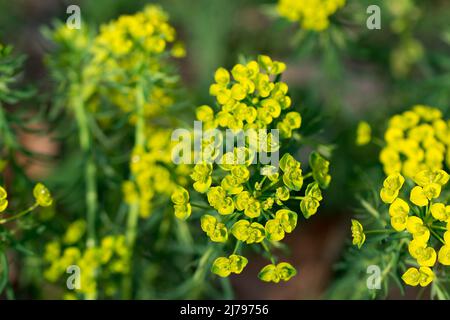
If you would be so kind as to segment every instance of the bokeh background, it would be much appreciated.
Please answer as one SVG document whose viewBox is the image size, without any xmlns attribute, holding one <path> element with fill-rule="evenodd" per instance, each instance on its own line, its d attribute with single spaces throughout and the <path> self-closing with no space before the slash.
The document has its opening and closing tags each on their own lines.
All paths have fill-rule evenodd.
<svg viewBox="0 0 450 320">
<path fill-rule="evenodd" d="M 261 0 L 163 0 L 159 1 L 127 0 L 66 1 L 58 0 L 0 0 L 0 41 L 16 46 L 15 51 L 28 55 L 22 81 L 38 87 L 41 92 L 45 92 L 48 73 L 44 63 L 44 56 L 52 47 L 40 31 L 57 19 L 65 20 L 67 6 L 74 3 L 80 6 L 84 23 L 98 25 L 125 13 L 133 13 L 149 3 L 159 3 L 169 12 L 171 21 L 187 48 L 187 57 L 177 62 L 183 83 L 194 106 L 213 101 L 207 92 L 215 70 L 218 66 L 230 67 L 242 56 L 254 57 L 262 52 L 287 63 L 288 72 L 283 76 L 295 101 L 305 107 L 314 115 L 320 115 L 319 140 L 327 143 L 332 151 L 332 183 L 320 212 L 305 224 L 301 224 L 286 240 L 291 250 L 291 261 L 300 266 L 300 276 L 285 284 L 271 285 L 258 281 L 257 274 L 265 262 L 256 256 L 252 258 L 245 274 L 231 278 L 238 299 L 293 299 L 344 298 L 349 295 L 341 290 L 351 291 L 351 280 L 340 278 L 342 273 L 336 267 L 350 241 L 350 218 L 359 209 L 358 194 L 375 186 L 381 175 L 377 159 L 379 149 L 374 145 L 357 148 L 354 143 L 356 123 L 360 120 L 368 120 L 373 126 L 375 135 L 381 136 L 389 116 L 419 103 L 435 106 L 447 112 L 450 100 L 450 2 L 445 0 L 414 1 L 410 0 L 384 1 L 348 0 L 345 8 L 332 18 L 332 28 L 322 34 L 312 34 L 301 31 L 298 24 L 287 21 L 277 16 L 274 7 L 277 1 Z M 22 133 L 23 143 L 44 154 L 57 155 L 60 146 L 48 136 L 37 136 L 30 133 Z M 54 163 L 46 161 L 24 161 L 27 173 L 35 179 L 51 174 Z M 368 30 L 366 26 L 368 4 L 378 4 L 382 9 L 382 30 Z M 25 287 L 20 288 L 20 297 L 32 297 L 33 293 Z M 389 296 L 399 299 L 399 293 L 395 290 Z M 415 292 L 410 290 L 405 297 L 413 297 Z M 18 273 L 21 266 L 15 266 Z"/>
</svg>

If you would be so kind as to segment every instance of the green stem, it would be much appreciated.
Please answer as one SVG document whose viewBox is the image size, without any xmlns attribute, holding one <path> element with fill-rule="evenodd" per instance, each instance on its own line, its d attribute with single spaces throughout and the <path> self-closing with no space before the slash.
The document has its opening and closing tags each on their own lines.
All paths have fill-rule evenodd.
<svg viewBox="0 0 450 320">
<path fill-rule="evenodd" d="M 36 203 L 34 205 L 23 211 L 17 214 L 10 217 L 6 218 L 0 220 L 0 225 L 17 219 L 27 214 L 37 208 L 39 205 L 40 204 Z"/>
<path fill-rule="evenodd" d="M 202 256 L 199 261 L 199 264 L 193 276 L 193 282 L 196 283 L 201 283 L 204 279 L 204 275 L 205 275 L 208 268 L 208 262 L 211 256 L 214 252 L 214 248 L 215 247 L 211 246 L 205 252 Z"/>
<path fill-rule="evenodd" d="M 136 88 L 136 110 L 137 122 L 135 128 L 135 148 L 143 149 L 145 146 L 145 116 L 144 111 L 145 99 L 142 84 L 139 83 Z M 133 261 L 133 253 L 136 240 L 139 215 L 139 203 L 134 203 L 129 206 L 129 210 L 127 222 L 126 237 L 127 244 L 130 254 L 130 261 Z M 131 299 L 133 290 L 132 281 L 132 266 L 129 272 L 124 278 L 123 288 L 124 299 Z M 130 179 L 134 181 L 136 177 L 132 175 Z"/>
<path fill-rule="evenodd" d="M 272 254 L 272 253 L 268 247 L 264 240 L 261 243 L 262 246 L 264 250 L 268 253 L 271 263 L 275 265 L 276 263 L 275 259 Z"/>
<path fill-rule="evenodd" d="M 263 193 L 280 182 L 279 180 L 277 181 L 275 181 L 270 184 L 261 190 L 261 193 Z"/>
<path fill-rule="evenodd" d="M 78 90 L 74 90 L 73 100 L 75 115 L 78 127 L 80 147 L 82 151 L 87 158 L 87 163 L 85 164 L 84 171 L 86 187 L 86 193 L 85 197 L 87 214 L 87 247 L 93 247 L 96 243 L 96 235 L 95 228 L 96 216 L 98 209 L 98 203 L 96 171 L 96 167 L 92 152 L 91 137 L 89 129 L 88 118 L 82 98 L 79 94 Z"/>
<path fill-rule="evenodd" d="M 365 231 L 363 232 L 367 235 L 368 234 L 375 234 L 392 233 L 397 233 L 397 231 L 395 230 L 380 229 L 378 230 L 371 230 Z"/>
<path fill-rule="evenodd" d="M 207 210 L 211 210 L 212 208 L 207 206 L 195 203 L 191 203 L 193 202 L 190 203 L 192 207 L 195 207 L 201 209 Z"/>
<path fill-rule="evenodd" d="M 445 244 L 445 243 L 444 239 L 441 238 L 437 232 L 430 228 L 429 230 L 430 230 L 433 236 L 443 244 Z"/>
<path fill-rule="evenodd" d="M 308 173 L 302 177 L 304 178 L 302 179 L 306 179 L 313 176 L 313 174 L 314 173 L 310 172 Z"/>
</svg>

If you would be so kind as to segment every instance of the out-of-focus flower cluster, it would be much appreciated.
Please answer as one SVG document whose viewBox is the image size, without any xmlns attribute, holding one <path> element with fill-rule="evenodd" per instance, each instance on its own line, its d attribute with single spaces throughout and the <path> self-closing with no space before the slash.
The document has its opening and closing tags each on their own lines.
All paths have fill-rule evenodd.
<svg viewBox="0 0 450 320">
<path fill-rule="evenodd" d="M 384 137 L 386 144 L 380 154 L 380 160 L 387 175 L 397 172 L 401 172 L 406 177 L 412 178 L 419 172 L 426 169 L 434 170 L 443 169 L 445 164 L 449 165 L 450 159 L 449 147 L 450 143 L 450 125 L 449 121 L 443 119 L 441 111 L 435 108 L 422 105 L 416 105 L 412 109 L 391 118 Z"/>
<path fill-rule="evenodd" d="M 187 185 L 190 168 L 186 165 L 178 165 L 171 174 L 172 162 L 170 151 L 173 143 L 171 140 L 171 130 L 164 128 L 159 128 L 149 127 L 147 130 L 146 149 L 136 148 L 133 152 L 130 163 L 130 170 L 134 177 L 134 181 L 128 180 L 123 183 L 122 188 L 126 204 L 131 205 L 137 203 L 139 204 L 139 210 L 141 218 L 147 218 L 151 215 L 155 196 L 162 196 L 165 200 L 171 195 L 177 185 Z"/>
<path fill-rule="evenodd" d="M 171 93 L 175 84 L 164 75 L 165 59 L 170 55 L 174 57 L 183 57 L 185 53 L 183 46 L 180 42 L 176 42 L 176 30 L 169 24 L 167 13 L 157 5 L 148 5 L 144 10 L 133 15 L 122 15 L 116 20 L 102 26 L 98 35 L 94 40 L 91 50 L 93 56 L 91 65 L 86 72 L 106 77 L 105 81 L 116 84 L 121 83 L 129 88 L 121 87 L 109 93 L 113 102 L 125 112 L 133 113 L 136 102 L 136 88 L 132 85 L 139 80 L 137 76 L 143 72 L 152 73 L 154 77 L 152 87 L 144 107 L 145 116 L 149 117 L 159 113 L 165 108 L 173 104 Z M 109 70 L 104 73 L 100 70 Z"/>
<path fill-rule="evenodd" d="M 442 192 L 449 179 L 448 173 L 442 170 L 432 170 L 426 169 L 416 174 L 413 179 L 414 188 L 402 191 L 405 180 L 399 173 L 389 175 L 385 180 L 380 195 L 383 202 L 390 204 L 389 209 L 392 228 L 399 232 L 408 232 L 411 236 L 408 246 L 409 253 L 416 261 L 419 269 L 413 267 L 408 269 L 402 277 L 406 284 L 414 286 L 418 285 L 427 286 L 434 278 L 434 274 L 431 268 L 435 267 L 437 261 L 444 266 L 450 266 L 450 206 L 446 202 L 447 193 Z M 401 198 L 404 193 L 409 197 L 409 201 Z M 436 254 L 438 246 L 440 251 Z"/>
<path fill-rule="evenodd" d="M 45 247 L 44 260 L 48 267 L 44 272 L 44 277 L 51 282 L 56 282 L 62 279 L 66 280 L 67 271 L 70 266 L 78 267 L 80 272 L 79 276 L 80 286 L 76 290 L 66 291 L 65 299 L 74 299 L 82 297 L 95 297 L 98 293 L 98 278 L 112 280 L 104 282 L 104 287 L 101 288 L 105 296 L 112 297 L 117 293 L 117 288 L 113 278 L 129 273 L 129 267 L 130 253 L 123 235 L 110 235 L 102 238 L 99 245 L 86 248 L 80 248 L 78 244 L 84 235 L 87 226 L 83 220 L 78 220 L 69 225 L 62 239 L 48 242 Z"/>
<path fill-rule="evenodd" d="M 279 0 L 277 9 L 280 15 L 293 22 L 300 22 L 301 28 L 308 30 L 311 30 L 319 32 L 327 29 L 330 23 L 329 19 L 336 11 L 344 6 L 347 0 L 301 0 L 303 1 L 295 0 Z"/>
<path fill-rule="evenodd" d="M 212 272 L 222 277 L 241 273 L 248 262 L 246 258 L 238 254 L 243 244 L 262 246 L 272 263 L 261 270 L 259 277 L 264 281 L 287 281 L 296 274 L 295 268 L 288 263 L 277 263 L 268 246 L 284 239 L 285 235 L 291 233 L 297 225 L 298 216 L 297 212 L 301 211 L 306 219 L 316 213 L 322 199 L 322 189 L 327 188 L 330 182 L 329 162 L 316 152 L 311 154 L 309 163 L 311 172 L 304 174 L 301 163 L 288 153 L 283 153 L 279 165 L 280 172 L 274 166 L 262 164 L 255 159 L 257 151 L 274 152 L 280 150 L 286 142 L 301 125 L 301 116 L 298 112 L 286 110 L 291 107 L 291 100 L 288 95 L 288 86 L 279 79 L 286 67 L 283 63 L 274 61 L 266 56 L 259 56 L 258 60 L 234 66 L 230 72 L 222 67 L 215 72 L 215 84 L 211 85 L 210 92 L 217 99 L 219 111 L 207 106 L 202 106 L 197 109 L 197 119 L 203 122 L 204 127 L 229 129 L 233 131 L 263 129 L 279 129 L 281 140 L 277 142 L 270 133 L 263 137 L 250 134 L 245 146 L 236 147 L 231 151 L 223 153 L 217 152 L 217 146 L 222 146 L 224 140 L 219 138 L 214 139 L 204 138 L 202 142 L 201 161 L 195 165 L 192 171 L 193 189 L 202 196 L 199 204 L 192 201 L 187 189 L 179 186 L 172 195 L 176 217 L 186 220 L 197 208 L 201 209 L 201 228 L 213 243 L 235 243 L 234 250 L 230 256 L 217 258 L 213 263 Z M 257 147 L 251 143 L 252 138 L 258 140 Z"/>
</svg>

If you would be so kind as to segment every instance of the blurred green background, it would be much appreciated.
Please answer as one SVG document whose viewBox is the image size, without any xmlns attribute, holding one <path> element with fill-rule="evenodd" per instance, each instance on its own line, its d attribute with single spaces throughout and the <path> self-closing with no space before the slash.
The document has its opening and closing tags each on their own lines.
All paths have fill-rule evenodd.
<svg viewBox="0 0 450 320">
<path fill-rule="evenodd" d="M 133 13 L 149 3 L 159 3 L 169 12 L 171 21 L 187 48 L 187 57 L 177 63 L 192 106 L 201 105 L 212 101 L 207 89 L 218 66 L 231 67 L 242 57 L 254 57 L 259 54 L 268 54 L 277 60 L 287 62 L 288 69 L 284 77 L 294 101 L 303 110 L 304 126 L 319 131 L 318 140 L 327 144 L 331 157 L 333 181 L 319 214 L 296 230 L 288 239 L 293 259 L 301 264 L 300 276 L 287 284 L 271 285 L 259 282 L 256 276 L 262 261 L 253 265 L 247 274 L 231 279 L 238 298 L 322 298 L 333 281 L 338 281 L 340 276 L 333 268 L 349 241 L 350 217 L 358 206 L 356 196 L 363 190 L 369 191 L 379 183 L 381 175 L 377 146 L 355 147 L 355 127 L 359 120 L 369 120 L 374 130 L 374 135 L 382 137 L 388 117 L 415 104 L 426 104 L 441 108 L 448 118 L 450 98 L 450 2 L 443 0 L 418 1 L 406 0 L 391 1 L 348 0 L 346 6 L 332 17 L 332 26 L 326 31 L 319 34 L 303 31 L 295 24 L 278 17 L 274 8 L 276 1 L 262 0 L 163 0 L 159 1 L 127 0 L 66 1 L 56 0 L 0 0 L 0 42 L 15 45 L 15 50 L 28 56 L 23 80 L 45 92 L 45 79 L 48 75 L 42 58 L 52 47 L 41 35 L 41 27 L 50 25 L 56 19 L 64 20 L 67 16 L 65 10 L 69 4 L 79 4 L 84 22 L 96 26 L 125 13 Z M 382 30 L 368 30 L 366 26 L 368 4 L 378 4 L 382 10 Z M 24 287 L 23 297 L 29 295 Z"/>
</svg>

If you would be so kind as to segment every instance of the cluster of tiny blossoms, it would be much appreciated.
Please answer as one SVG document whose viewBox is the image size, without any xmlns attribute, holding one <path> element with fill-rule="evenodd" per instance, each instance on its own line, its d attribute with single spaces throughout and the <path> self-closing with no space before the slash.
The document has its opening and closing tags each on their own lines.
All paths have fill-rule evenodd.
<svg viewBox="0 0 450 320">
<path fill-rule="evenodd" d="M 135 181 L 128 180 L 123 183 L 122 188 L 126 203 L 130 205 L 138 203 L 140 216 L 144 218 L 150 217 L 155 196 L 163 195 L 166 200 L 171 194 L 177 185 L 186 185 L 190 168 L 186 165 L 179 165 L 174 169 L 175 175 L 171 175 L 170 169 L 171 161 L 171 130 L 163 128 L 158 128 L 148 127 L 146 135 L 146 148 L 136 148 L 133 152 L 130 163 L 130 169 Z"/>
<path fill-rule="evenodd" d="M 61 240 L 55 240 L 47 243 L 45 247 L 44 261 L 49 264 L 48 268 L 44 271 L 44 277 L 51 282 L 56 282 L 70 271 L 69 266 L 76 266 L 80 268 L 80 279 L 79 287 L 75 286 L 76 291 L 66 293 L 65 299 L 75 299 L 82 295 L 88 298 L 96 297 L 98 292 L 98 278 L 110 279 L 111 277 L 127 274 L 129 267 L 130 254 L 126 244 L 125 236 L 121 235 L 109 235 L 100 240 L 100 245 L 81 249 L 77 246 L 84 234 L 87 226 L 83 220 L 77 220 L 68 227 L 65 234 Z M 109 297 L 113 297 L 118 288 L 111 282 L 106 282 L 104 290 L 104 294 Z"/>
<path fill-rule="evenodd" d="M 283 240 L 286 234 L 290 233 L 296 228 L 298 216 L 291 208 L 297 201 L 296 210 L 301 211 L 306 219 L 316 213 L 322 199 L 322 189 L 327 187 L 331 178 L 329 174 L 329 162 L 317 153 L 313 153 L 310 158 L 311 173 L 303 174 L 301 163 L 288 153 L 283 154 L 279 164 L 280 172 L 276 167 L 262 164 L 255 160 L 255 152 L 262 149 L 270 153 L 281 149 L 284 143 L 301 125 L 301 115 L 294 111 L 287 112 L 291 105 L 291 101 L 287 94 L 288 86 L 280 80 L 281 73 L 285 70 L 285 65 L 266 56 L 259 56 L 258 60 L 234 66 L 230 72 L 220 67 L 215 74 L 216 83 L 211 86 L 210 93 L 217 98 L 218 109 L 215 111 L 211 106 L 202 106 L 197 109 L 197 119 L 203 122 L 204 127 L 229 129 L 233 131 L 259 129 L 279 129 L 281 139 L 278 144 L 271 140 L 270 133 L 263 138 L 265 147 L 260 144 L 255 150 L 249 145 L 237 147 L 223 155 L 212 150 L 224 141 L 220 139 L 213 140 L 206 138 L 202 141 L 202 162 L 195 164 L 191 175 L 194 190 L 201 195 L 202 203 L 191 202 L 189 191 L 179 186 L 171 196 L 176 216 L 181 219 L 188 219 L 195 208 L 201 209 L 201 228 L 212 242 L 225 244 L 235 242 L 234 250 L 231 255 L 217 258 L 212 265 L 212 272 L 222 277 L 241 273 L 249 261 L 239 253 L 243 244 L 262 246 L 272 263 L 262 269 L 259 275 L 260 280 L 276 282 L 290 280 L 296 273 L 295 267 L 286 262 L 277 263 L 269 248 L 273 243 Z"/>
<path fill-rule="evenodd" d="M 450 205 L 447 204 L 448 192 L 444 189 L 449 180 L 449 174 L 443 170 L 433 170 L 427 169 L 421 171 L 414 176 L 411 183 L 405 183 L 405 178 L 399 173 L 393 173 L 386 178 L 380 191 L 381 200 L 389 205 L 390 226 L 396 231 L 408 235 L 408 252 L 416 261 L 416 267 L 411 267 L 403 274 L 402 278 L 405 283 L 412 286 L 420 285 L 424 287 L 430 284 L 436 276 L 431 268 L 438 268 L 437 262 L 444 266 L 450 266 Z M 362 225 L 357 220 L 352 220 L 352 228 L 353 244 L 361 248 L 366 238 Z M 408 187 L 412 184 L 412 188 Z"/>
<path fill-rule="evenodd" d="M 126 86 L 109 93 L 109 96 L 115 104 L 125 112 L 132 113 L 136 99 L 136 90 L 133 86 L 126 88 L 130 83 L 138 81 L 137 74 L 144 72 L 149 72 L 155 75 L 159 75 L 161 79 L 155 80 L 149 93 L 149 100 L 145 102 L 144 110 L 145 116 L 149 117 L 157 114 L 166 107 L 173 104 L 171 89 L 174 84 L 160 75 L 164 64 L 163 59 L 169 56 L 178 58 L 185 56 L 185 50 L 182 44 L 176 41 L 176 30 L 169 24 L 167 13 L 157 5 L 148 5 L 144 10 L 133 15 L 122 15 L 116 20 L 102 26 L 98 35 L 94 40 L 91 50 L 93 56 L 91 66 L 85 71 L 89 74 L 102 74 L 106 81 L 117 84 L 122 84 Z M 107 70 L 107 72 L 100 71 Z"/>
<path fill-rule="evenodd" d="M 399 196 L 405 181 L 404 177 L 398 173 L 390 175 L 385 179 L 380 195 L 383 202 L 390 204 L 389 211 L 392 227 L 399 232 L 405 231 L 412 235 L 412 239 L 408 245 L 409 253 L 417 262 L 419 269 L 414 267 L 410 268 L 403 274 L 402 278 L 406 284 L 413 286 L 419 285 L 426 286 L 433 281 L 435 276 L 431 268 L 435 266 L 437 260 L 444 266 L 450 266 L 450 205 L 447 205 L 445 195 L 441 196 L 442 191 L 449 179 L 448 173 L 442 170 L 431 170 L 427 169 L 416 174 L 413 179 L 415 186 L 409 191 L 409 203 Z M 437 255 L 435 247 L 441 246 Z"/>
<path fill-rule="evenodd" d="M 385 136 L 386 145 L 380 153 L 380 160 L 387 176 L 380 191 L 380 197 L 383 202 L 389 205 L 389 219 L 392 230 L 370 230 L 365 232 L 361 222 L 352 219 L 352 230 L 353 244 L 360 248 L 366 240 L 366 234 L 398 232 L 404 237 L 398 250 L 402 250 L 401 244 L 408 244 L 408 252 L 415 261 L 415 265 L 404 272 L 402 279 L 407 285 L 425 287 L 438 277 L 443 266 L 450 266 L 450 207 L 447 203 L 448 199 L 448 191 L 446 187 L 449 180 L 449 175 L 445 168 L 447 156 L 447 166 L 449 161 L 448 146 L 450 142 L 450 136 L 449 123 L 442 119 L 442 113 L 438 109 L 422 105 L 416 105 L 412 109 L 391 118 Z M 358 127 L 358 137 L 361 146 L 370 141 L 370 126 L 363 124 Z"/>
<path fill-rule="evenodd" d="M 303 29 L 316 31 L 319 32 L 328 28 L 329 24 L 329 17 L 346 4 L 346 0 L 301 0 L 303 1 L 295 0 L 279 0 L 278 5 L 278 11 L 281 16 L 293 22 L 298 21 Z"/>
<path fill-rule="evenodd" d="M 438 109 L 421 105 L 416 105 L 411 109 L 399 115 L 395 115 L 390 119 L 388 128 L 385 133 L 386 146 L 382 150 L 380 154 L 380 160 L 387 175 L 397 172 L 401 172 L 405 177 L 412 178 L 419 172 L 426 169 L 434 170 L 443 169 L 445 162 L 449 163 L 450 159 L 449 147 L 450 143 L 450 123 L 442 118 L 442 113 Z"/>
</svg>

